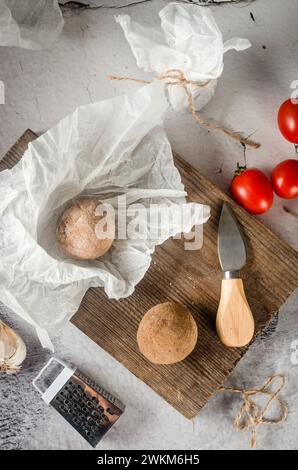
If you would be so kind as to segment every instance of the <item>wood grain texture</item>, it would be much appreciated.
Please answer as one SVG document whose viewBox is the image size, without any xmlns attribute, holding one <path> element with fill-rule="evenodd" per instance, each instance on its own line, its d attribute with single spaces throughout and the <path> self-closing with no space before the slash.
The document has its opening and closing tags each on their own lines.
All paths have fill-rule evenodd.
<svg viewBox="0 0 298 470">
<path fill-rule="evenodd" d="M 221 285 L 221 294 L 216 319 L 216 328 L 219 338 L 226 346 L 233 347 L 243 347 L 250 343 L 253 337 L 255 328 L 253 316 L 245 295 L 243 283 L 242 279 L 223 279 Z"/>
<path fill-rule="evenodd" d="M 147 384 L 181 413 L 188 418 L 194 417 L 223 382 L 248 348 L 227 348 L 220 341 L 216 334 L 215 321 L 220 296 L 221 282 L 221 272 L 217 256 L 217 227 L 223 200 L 229 202 L 235 212 L 247 240 L 248 248 L 248 262 L 242 273 L 244 279 L 247 298 L 255 319 L 256 326 L 255 335 L 259 333 L 279 308 L 298 285 L 298 254 L 255 218 L 251 216 L 239 207 L 225 194 L 184 160 L 176 155 L 175 161 L 191 201 L 208 204 L 211 208 L 211 218 L 204 227 L 204 245 L 200 251 L 184 251 L 182 241 L 171 239 L 156 249 L 149 271 L 129 298 L 118 300 L 109 300 L 100 288 L 90 289 L 86 294 L 78 311 L 72 320 L 74 324 L 139 378 Z M 152 365 L 138 351 L 136 337 L 138 325 L 145 312 L 154 305 L 169 300 L 177 301 L 185 305 L 191 310 L 198 325 L 198 343 L 192 354 L 183 362 L 173 365 Z M 30 140 L 36 137 L 32 131 L 27 131 L 1 162 L 1 169 L 13 166 L 22 156 Z"/>
</svg>

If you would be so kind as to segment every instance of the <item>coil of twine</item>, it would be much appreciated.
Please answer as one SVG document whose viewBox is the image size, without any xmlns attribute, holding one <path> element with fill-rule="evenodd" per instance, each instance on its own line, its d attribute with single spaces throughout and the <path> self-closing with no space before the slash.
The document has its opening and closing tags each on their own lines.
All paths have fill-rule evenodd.
<svg viewBox="0 0 298 470">
<path fill-rule="evenodd" d="M 196 122 L 208 129 L 216 130 L 223 133 L 229 137 L 245 146 L 248 146 L 257 149 L 262 145 L 255 142 L 249 138 L 243 136 L 239 133 L 226 128 L 212 122 L 206 120 L 196 111 L 192 94 L 188 87 L 191 86 L 195 88 L 203 88 L 208 86 L 211 81 L 210 79 L 204 83 L 200 83 L 187 79 L 182 71 L 178 69 L 172 69 L 161 74 L 153 80 L 148 80 L 138 79 L 134 77 L 125 77 L 109 75 L 107 78 L 110 80 L 125 81 L 131 81 L 142 84 L 149 84 L 155 81 L 165 81 L 167 86 L 179 86 L 183 88 L 186 94 L 188 101 L 188 108 Z"/>
<path fill-rule="evenodd" d="M 284 375 L 279 374 L 277 375 L 272 375 L 261 388 L 253 389 L 248 389 L 226 388 L 222 387 L 217 391 L 222 392 L 228 392 L 240 394 L 243 401 L 235 418 L 234 425 L 238 430 L 251 432 L 252 435 L 250 443 L 250 448 L 255 448 L 257 443 L 257 430 L 260 425 L 278 425 L 287 419 L 288 415 L 288 407 L 279 396 L 285 385 L 285 379 Z M 280 408 L 280 414 L 275 418 L 266 417 L 266 415 L 275 401 L 277 402 Z M 258 395 L 268 396 L 269 398 L 264 407 L 259 406 L 252 398 Z M 274 382 L 280 383 L 274 393 L 271 388 Z"/>
</svg>

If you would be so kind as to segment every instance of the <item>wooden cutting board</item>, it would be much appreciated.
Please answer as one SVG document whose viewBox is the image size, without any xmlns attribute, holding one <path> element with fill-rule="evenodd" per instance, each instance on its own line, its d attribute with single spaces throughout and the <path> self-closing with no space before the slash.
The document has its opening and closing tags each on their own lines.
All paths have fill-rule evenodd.
<svg viewBox="0 0 298 470">
<path fill-rule="evenodd" d="M 200 251 L 184 251 L 182 242 L 170 239 L 156 250 L 149 270 L 130 297 L 117 301 L 108 299 L 101 288 L 92 288 L 86 294 L 78 311 L 72 320 L 74 324 L 139 378 L 147 384 L 181 413 L 188 418 L 194 417 L 205 404 L 210 396 L 217 390 L 247 349 L 230 349 L 221 344 L 215 332 L 215 319 L 220 293 L 221 273 L 217 255 L 217 226 L 223 200 L 228 201 L 233 208 L 243 228 L 248 244 L 249 261 L 243 271 L 246 293 L 256 321 L 256 334 L 258 334 L 298 285 L 298 253 L 276 236 L 255 218 L 249 215 L 234 203 L 231 199 L 180 157 L 175 156 L 175 161 L 189 196 L 189 200 L 210 205 L 211 209 L 211 217 L 204 227 L 204 245 Z M 144 313 L 156 303 L 175 300 L 189 307 L 197 321 L 199 332 L 199 339 L 194 352 L 184 361 L 175 365 L 157 366 L 150 363 L 139 353 L 136 342 L 137 327 Z M 0 170 L 12 167 L 22 156 L 29 142 L 37 136 L 29 129 L 17 142 L 0 163 Z"/>
</svg>

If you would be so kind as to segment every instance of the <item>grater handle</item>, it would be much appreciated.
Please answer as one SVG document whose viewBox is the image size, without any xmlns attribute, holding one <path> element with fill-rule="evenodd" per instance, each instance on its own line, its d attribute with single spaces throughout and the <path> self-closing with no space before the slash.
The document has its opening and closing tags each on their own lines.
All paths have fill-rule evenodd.
<svg viewBox="0 0 298 470">
<path fill-rule="evenodd" d="M 58 377 L 59 378 L 63 373 L 65 370 L 66 369 L 71 373 L 66 375 L 69 376 L 75 371 L 71 369 L 64 363 L 64 362 L 57 358 L 53 357 L 52 357 L 40 371 L 33 381 L 32 382 L 33 385 L 36 390 L 42 395 L 44 400 L 47 401 L 49 401 L 45 399 L 45 393 L 38 387 L 37 382 L 44 372 L 52 362 L 54 362 L 58 363 L 63 366 L 64 369 L 63 370 Z M 56 378 L 55 383 L 57 379 L 57 378 Z"/>
</svg>

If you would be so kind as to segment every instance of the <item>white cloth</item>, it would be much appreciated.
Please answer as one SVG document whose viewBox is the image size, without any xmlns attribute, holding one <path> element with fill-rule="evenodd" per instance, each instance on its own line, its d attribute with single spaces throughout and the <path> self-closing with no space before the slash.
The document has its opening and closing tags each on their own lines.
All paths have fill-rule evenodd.
<svg viewBox="0 0 298 470">
<path fill-rule="evenodd" d="M 41 49 L 50 47 L 63 30 L 64 20 L 57 0 L 0 0 L 0 46 L 16 46 L 28 49 Z"/>
<path fill-rule="evenodd" d="M 209 8 L 188 4 L 170 3 L 160 11 L 161 29 L 150 29 L 135 22 L 127 15 L 120 15 L 115 18 L 121 26 L 139 67 L 148 73 L 152 73 L 157 76 L 171 69 L 178 69 L 182 71 L 187 79 L 203 84 L 210 80 L 207 87 L 200 89 L 190 86 L 190 90 L 193 92 L 195 107 L 200 110 L 211 98 L 215 91 L 217 80 L 223 72 L 223 57 L 225 52 L 232 49 L 239 51 L 249 48 L 251 44 L 247 39 L 233 38 L 225 42 Z M 185 91 L 180 86 L 169 86 L 168 90 L 170 102 L 174 110 L 180 111 L 189 107 Z"/>
<path fill-rule="evenodd" d="M 157 83 L 141 88 L 134 94 L 91 104 L 79 108 L 30 144 L 21 161 L 12 169 L 0 172 L 0 300 L 17 313 L 36 327 L 43 346 L 52 347 L 48 332 L 56 332 L 77 310 L 84 294 L 89 287 L 102 286 L 109 297 L 118 299 L 130 295 L 149 267 L 154 247 L 170 236 L 182 232 L 189 232 L 193 225 L 205 222 L 209 216 L 209 208 L 198 204 L 184 204 L 185 211 L 189 211 L 189 216 L 181 220 L 177 216 L 177 208 L 185 202 L 185 191 L 178 172 L 174 165 L 171 149 L 162 125 L 168 105 L 162 84 Z M 146 208 L 141 217 L 147 217 L 150 202 L 168 207 L 175 216 L 170 234 L 141 240 L 115 240 L 112 249 L 101 259 L 89 262 L 69 260 L 62 257 L 56 245 L 55 232 L 58 218 L 67 202 L 81 194 L 90 195 L 113 202 L 111 195 L 127 193 L 130 205 L 133 201 L 143 202 Z"/>
</svg>

